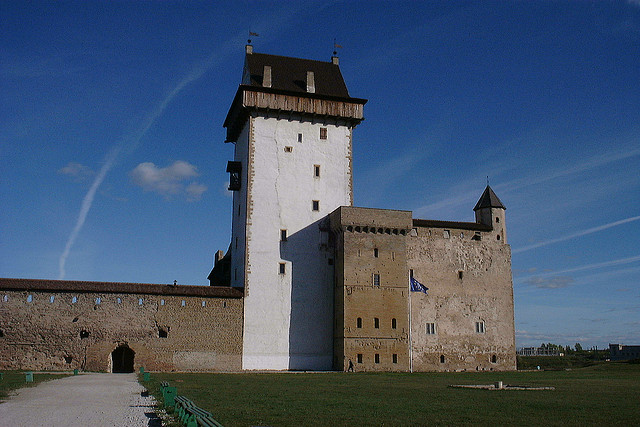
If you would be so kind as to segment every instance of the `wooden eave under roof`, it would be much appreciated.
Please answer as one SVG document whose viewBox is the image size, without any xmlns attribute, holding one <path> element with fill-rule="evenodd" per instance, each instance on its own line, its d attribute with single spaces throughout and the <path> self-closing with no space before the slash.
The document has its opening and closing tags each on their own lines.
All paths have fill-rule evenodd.
<svg viewBox="0 0 640 427">
<path fill-rule="evenodd" d="M 97 293 L 139 294 L 173 296 L 186 296 L 232 298 L 242 298 L 244 293 L 242 288 L 210 286 L 149 284 L 133 283 L 54 280 L 42 279 L 22 279 L 0 278 L 0 289 L 4 290 L 25 291 Z"/>
<path fill-rule="evenodd" d="M 235 142 L 251 111 L 269 111 L 284 115 L 291 114 L 298 114 L 319 119 L 338 119 L 348 121 L 354 126 L 364 120 L 362 109 L 367 100 L 358 98 L 333 96 L 316 93 L 308 93 L 248 85 L 239 85 L 238 89 L 223 125 L 227 130 L 227 137 L 225 142 Z M 253 104 L 245 102 L 245 94 L 251 92 L 273 95 L 278 99 L 284 101 L 294 99 L 299 100 L 303 99 L 312 101 L 306 105 L 310 108 L 293 108 L 291 104 L 300 102 L 280 102 L 276 105 L 269 106 Z M 317 104 L 340 106 L 343 108 L 323 109 L 316 108 Z"/>
<path fill-rule="evenodd" d="M 478 231 L 482 231 L 489 232 L 493 230 L 492 226 L 479 223 L 475 222 L 466 222 L 444 221 L 435 220 L 413 219 L 413 224 L 415 227 L 432 228 L 460 229 Z"/>
</svg>

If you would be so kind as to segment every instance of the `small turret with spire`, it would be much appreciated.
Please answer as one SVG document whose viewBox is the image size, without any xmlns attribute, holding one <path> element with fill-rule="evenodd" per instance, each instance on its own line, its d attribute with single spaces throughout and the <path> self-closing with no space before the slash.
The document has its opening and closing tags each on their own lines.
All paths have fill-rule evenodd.
<svg viewBox="0 0 640 427">
<path fill-rule="evenodd" d="M 488 184 L 487 185 L 482 195 L 474 207 L 476 222 L 482 224 L 491 226 L 496 236 L 496 239 L 501 241 L 506 244 L 507 242 L 505 218 L 505 212 L 506 208 L 495 193 Z"/>
</svg>

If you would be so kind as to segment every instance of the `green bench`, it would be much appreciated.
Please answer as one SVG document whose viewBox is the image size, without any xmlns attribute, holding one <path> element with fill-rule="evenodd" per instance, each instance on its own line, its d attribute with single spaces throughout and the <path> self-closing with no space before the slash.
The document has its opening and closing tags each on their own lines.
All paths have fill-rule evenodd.
<svg viewBox="0 0 640 427">
<path fill-rule="evenodd" d="M 171 387 L 168 382 L 164 381 L 165 382 L 161 382 L 161 391 L 163 396 L 164 406 L 167 407 L 175 407 L 175 399 L 177 392 L 177 387 Z"/>
<path fill-rule="evenodd" d="M 222 427 L 222 425 L 213 418 L 213 414 L 198 407 L 189 399 L 183 396 L 176 396 L 174 400 L 175 402 L 175 408 L 174 412 L 181 424 L 187 427 L 196 427 L 200 426 L 211 427 Z"/>
</svg>

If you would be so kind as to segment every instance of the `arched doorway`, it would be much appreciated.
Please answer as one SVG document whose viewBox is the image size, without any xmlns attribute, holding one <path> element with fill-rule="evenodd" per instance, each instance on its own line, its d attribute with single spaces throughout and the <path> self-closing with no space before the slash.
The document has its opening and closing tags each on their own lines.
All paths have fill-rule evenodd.
<svg viewBox="0 0 640 427">
<path fill-rule="evenodd" d="M 130 373 L 134 372 L 134 360 L 135 352 L 131 349 L 125 344 L 122 344 L 115 349 L 111 354 L 112 360 L 112 373 Z"/>
</svg>

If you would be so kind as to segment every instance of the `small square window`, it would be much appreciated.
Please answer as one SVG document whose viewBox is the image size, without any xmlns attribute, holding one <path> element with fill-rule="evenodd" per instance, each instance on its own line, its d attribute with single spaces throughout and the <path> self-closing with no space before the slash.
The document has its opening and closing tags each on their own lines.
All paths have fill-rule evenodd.
<svg viewBox="0 0 640 427">
<path fill-rule="evenodd" d="M 320 165 L 314 165 L 314 177 L 320 177 Z"/>
<path fill-rule="evenodd" d="M 292 152 L 293 148 L 294 147 L 289 146 L 285 146 L 284 149 L 285 152 L 290 153 Z"/>
<path fill-rule="evenodd" d="M 373 273 L 373 285 L 376 286 L 380 286 L 380 274 L 375 273 L 374 275 Z"/>
<path fill-rule="evenodd" d="M 361 354 L 357 354 L 357 363 L 363 363 L 363 355 Z"/>
<path fill-rule="evenodd" d="M 312 210 L 315 211 L 319 211 L 319 201 L 317 200 L 313 200 L 312 203 Z"/>
<path fill-rule="evenodd" d="M 426 323 L 426 334 L 429 335 L 434 335 L 436 332 L 435 327 L 435 323 Z"/>
<path fill-rule="evenodd" d="M 280 241 L 287 241 L 287 230 L 285 229 L 281 229 L 280 232 Z"/>
<path fill-rule="evenodd" d="M 321 128 L 320 129 L 320 139 L 322 140 L 326 140 L 327 138 L 327 128 L 323 127 Z"/>
<path fill-rule="evenodd" d="M 298 140 L 297 138 L 298 143 L 302 143 L 303 141 L 303 135 L 302 133 L 298 133 Z"/>
<path fill-rule="evenodd" d="M 450 238 L 450 231 L 448 230 L 444 230 L 443 233 L 444 238 Z"/>
<path fill-rule="evenodd" d="M 286 264 L 284 263 L 279 263 L 279 274 L 284 275 L 286 272 Z"/>
</svg>

